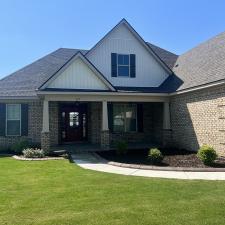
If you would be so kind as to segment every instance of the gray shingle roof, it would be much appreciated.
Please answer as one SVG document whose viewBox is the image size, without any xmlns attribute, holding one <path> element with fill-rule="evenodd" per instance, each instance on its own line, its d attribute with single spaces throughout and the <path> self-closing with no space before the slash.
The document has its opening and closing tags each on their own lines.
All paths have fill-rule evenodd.
<svg viewBox="0 0 225 225">
<path fill-rule="evenodd" d="M 116 87 L 121 91 L 157 92 L 165 93 L 169 93 L 190 88 L 225 79 L 225 31 L 215 37 L 201 44 L 187 52 L 179 56 L 156 46 L 150 43 L 147 43 L 149 46 L 160 58 L 168 67 L 173 69 L 174 75 L 169 76 L 158 88 L 148 87 L 150 88 L 120 87 Z M 45 82 L 76 54 L 80 50 L 84 55 L 89 51 L 85 50 L 61 48 L 46 56 L 0 80 L 0 97 L 31 97 L 36 96 L 36 89 L 40 87 Z"/>
<path fill-rule="evenodd" d="M 171 69 L 172 69 L 178 57 L 179 56 L 175 54 L 159 47 L 148 42 L 146 42 L 153 51 L 160 57 L 162 61 L 164 61 L 167 66 Z"/>
<path fill-rule="evenodd" d="M 225 32 L 224 32 L 203 43 L 183 54 L 179 56 L 173 68 L 174 73 L 182 80 L 182 85 L 177 89 L 179 90 L 188 89 L 193 87 L 202 85 L 225 79 Z"/>
<path fill-rule="evenodd" d="M 36 96 L 35 90 L 41 86 L 44 82 L 56 72 L 73 56 L 80 50 L 84 55 L 86 52 L 85 50 L 73 49 L 67 49 L 61 48 L 57 50 L 27 66 L 19 70 L 4 78 L 0 82 L 0 97 L 18 96 L 22 96 L 29 97 Z"/>
<path fill-rule="evenodd" d="M 0 97 L 21 97 L 19 96 L 28 97 L 36 97 L 36 90 L 64 65 L 66 63 L 80 50 L 85 55 L 88 51 L 86 50 L 61 48 L 46 56 L 23 68 L 0 80 Z M 152 48 L 155 53 L 169 66 L 173 60 L 169 60 L 169 54 L 174 60 L 174 54 L 160 48 L 154 45 L 148 43 Z M 149 88 L 148 92 L 156 90 Z M 140 89 L 139 91 L 145 91 Z M 160 89 L 156 89 L 159 91 Z"/>
</svg>

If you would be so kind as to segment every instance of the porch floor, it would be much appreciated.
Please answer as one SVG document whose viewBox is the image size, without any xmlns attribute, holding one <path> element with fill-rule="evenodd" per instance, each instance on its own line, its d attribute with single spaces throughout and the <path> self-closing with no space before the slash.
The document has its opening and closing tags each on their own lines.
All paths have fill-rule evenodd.
<svg viewBox="0 0 225 225">
<path fill-rule="evenodd" d="M 101 148 L 100 144 L 93 144 L 88 142 L 84 142 L 84 143 L 63 144 L 62 145 L 52 146 L 51 149 L 53 151 L 65 151 L 73 153 L 79 152 L 77 153 L 84 152 L 92 152 L 101 151 L 105 151 L 105 150 Z M 160 147 L 159 144 L 151 143 L 137 143 L 133 142 L 135 143 L 128 143 L 128 149 L 143 149 L 156 147 Z M 111 146 L 109 150 L 114 150 L 117 148 L 112 146 Z"/>
</svg>

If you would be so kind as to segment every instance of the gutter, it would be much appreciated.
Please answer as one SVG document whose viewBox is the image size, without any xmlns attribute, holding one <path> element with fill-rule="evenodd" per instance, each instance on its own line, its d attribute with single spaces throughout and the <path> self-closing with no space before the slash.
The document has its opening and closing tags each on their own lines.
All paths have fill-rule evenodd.
<svg viewBox="0 0 225 225">
<path fill-rule="evenodd" d="M 225 84 L 225 79 L 223 79 L 218 81 L 217 81 L 202 85 L 197 86 L 195 87 L 189 88 L 174 92 L 175 93 L 170 93 L 169 96 L 173 96 L 181 94 L 183 94 L 195 91 L 202 90 L 208 88 L 217 86 Z"/>
</svg>

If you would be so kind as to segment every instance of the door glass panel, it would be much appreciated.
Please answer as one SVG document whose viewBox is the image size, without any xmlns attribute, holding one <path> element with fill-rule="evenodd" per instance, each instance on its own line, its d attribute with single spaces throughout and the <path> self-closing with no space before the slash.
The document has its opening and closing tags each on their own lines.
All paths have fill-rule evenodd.
<svg viewBox="0 0 225 225">
<path fill-rule="evenodd" d="M 79 118 L 79 112 L 70 112 L 69 115 L 69 126 L 75 128 L 79 126 L 80 125 Z"/>
<path fill-rule="evenodd" d="M 83 114 L 83 138 L 87 137 L 86 136 L 86 114 Z"/>
</svg>

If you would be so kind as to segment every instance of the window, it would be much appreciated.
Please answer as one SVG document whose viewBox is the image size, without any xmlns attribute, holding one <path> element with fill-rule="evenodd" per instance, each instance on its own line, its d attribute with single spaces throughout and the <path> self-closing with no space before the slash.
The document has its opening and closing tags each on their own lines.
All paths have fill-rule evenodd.
<svg viewBox="0 0 225 225">
<path fill-rule="evenodd" d="M 79 127 L 80 122 L 79 121 L 79 112 L 70 112 L 69 115 L 69 123 L 70 127 L 76 128 L 74 127 Z"/>
<path fill-rule="evenodd" d="M 6 115 L 6 134 L 9 136 L 17 136 L 21 135 L 21 105 L 19 104 L 7 104 Z"/>
<path fill-rule="evenodd" d="M 113 131 L 118 132 L 133 132 L 137 131 L 137 105 L 135 104 L 114 104 L 113 107 Z"/>
<path fill-rule="evenodd" d="M 118 57 L 118 76 L 127 77 L 129 77 L 130 71 L 129 72 L 130 68 L 129 70 L 130 66 L 130 59 L 129 55 L 125 55 L 119 54 L 117 55 Z"/>
<path fill-rule="evenodd" d="M 136 55 L 134 54 L 123 54 L 111 53 L 111 76 L 114 77 L 126 77 L 135 78 L 136 76 Z"/>
</svg>

